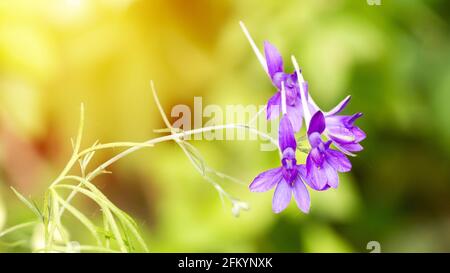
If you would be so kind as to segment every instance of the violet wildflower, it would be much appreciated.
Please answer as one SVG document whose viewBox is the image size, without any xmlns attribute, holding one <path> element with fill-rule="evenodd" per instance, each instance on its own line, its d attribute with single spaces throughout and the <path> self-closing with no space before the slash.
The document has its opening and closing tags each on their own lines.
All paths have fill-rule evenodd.
<svg viewBox="0 0 450 273">
<path fill-rule="evenodd" d="M 316 190 L 325 190 L 330 187 L 337 188 L 338 184 L 338 172 L 348 172 L 351 168 L 351 164 L 348 158 L 341 152 L 336 150 L 330 149 L 331 140 L 324 142 L 321 137 L 321 135 L 324 131 L 326 127 L 325 117 L 321 111 L 317 111 L 311 119 L 307 135 L 311 146 L 311 150 L 308 155 L 306 163 L 307 178 L 306 181 L 310 187 Z"/>
<path fill-rule="evenodd" d="M 256 177 L 249 187 L 251 191 L 260 192 L 266 191 L 276 186 L 273 201 L 273 210 L 277 213 L 286 208 L 290 201 L 292 191 L 300 209 L 305 212 L 309 211 L 310 204 L 309 193 L 306 188 L 305 183 L 312 189 L 320 191 L 330 188 L 337 188 L 339 181 L 338 172 L 349 172 L 352 166 L 346 155 L 350 155 L 363 149 L 359 143 L 367 136 L 359 127 L 354 125 L 355 121 L 362 116 L 362 112 L 349 116 L 339 115 L 349 102 L 350 95 L 329 112 L 322 111 L 313 100 L 308 91 L 308 86 L 301 72 L 295 56 L 290 56 L 296 72 L 289 74 L 284 72 L 283 60 L 277 49 L 268 42 L 264 42 L 264 50 L 265 58 L 261 53 L 250 35 L 244 24 L 240 22 L 243 31 L 247 38 L 259 61 L 270 78 L 277 91 L 268 101 L 266 110 L 268 120 L 278 117 L 281 111 L 283 116 L 280 122 L 279 137 L 280 149 L 282 153 L 282 166 L 262 173 Z M 296 163 L 295 152 L 297 145 L 293 132 L 300 131 L 304 118 L 307 134 L 307 138 L 311 147 L 306 160 L 306 165 Z M 333 144 L 338 150 L 332 149 L 330 144 Z"/>
<path fill-rule="evenodd" d="M 334 108 L 330 111 L 324 113 L 325 118 L 326 132 L 327 136 L 332 140 L 334 145 L 343 152 L 347 154 L 353 155 L 352 153 L 361 151 L 364 148 L 358 143 L 365 139 L 366 135 L 365 132 L 358 127 L 354 125 L 354 122 L 364 114 L 358 113 L 350 116 L 346 115 L 338 115 L 346 106 L 350 100 L 352 96 L 348 96 L 343 100 Z M 314 105 L 309 106 L 315 110 L 313 111 L 321 111 L 318 107 Z"/>
<path fill-rule="evenodd" d="M 279 131 L 279 144 L 283 155 L 282 158 L 282 166 L 264 172 L 258 175 L 252 182 L 249 187 L 252 192 L 265 192 L 276 186 L 271 207 L 276 214 L 283 211 L 289 204 L 293 193 L 297 205 L 301 211 L 308 213 L 310 206 L 310 198 L 308 190 L 303 182 L 306 177 L 306 169 L 304 165 L 298 165 L 295 157 L 295 153 L 297 146 L 293 128 L 289 118 L 284 114 L 280 122 Z"/>
<path fill-rule="evenodd" d="M 297 73 L 288 74 L 284 72 L 283 64 L 283 60 L 279 52 L 273 45 L 266 41 L 264 44 L 264 49 L 268 72 L 273 84 L 278 90 L 268 101 L 267 106 L 267 119 L 270 120 L 277 117 L 281 110 L 281 91 L 284 85 L 286 93 L 286 113 L 290 121 L 295 132 L 300 131 L 302 124 L 303 113 L 301 104 L 300 89 L 298 84 Z M 304 90 L 306 90 L 306 82 L 305 86 Z"/>
</svg>

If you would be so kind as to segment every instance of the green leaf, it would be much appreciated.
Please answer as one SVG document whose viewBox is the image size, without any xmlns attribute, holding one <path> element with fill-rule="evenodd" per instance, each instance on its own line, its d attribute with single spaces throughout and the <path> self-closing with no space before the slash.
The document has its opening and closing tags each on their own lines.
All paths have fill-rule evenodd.
<svg viewBox="0 0 450 273">
<path fill-rule="evenodd" d="M 64 207 L 89 230 L 96 240 L 98 245 L 101 246 L 102 244 L 100 239 L 97 233 L 97 228 L 86 216 L 73 206 L 67 202 L 62 198 L 59 195 L 55 194 L 56 192 L 52 189 L 53 193 L 54 192 L 54 198 Z"/>
<path fill-rule="evenodd" d="M 39 209 L 38 209 L 34 203 L 30 202 L 27 198 L 22 195 L 12 187 L 11 188 L 12 190 L 16 195 L 19 199 L 21 201 L 35 214 L 38 218 L 43 219 L 43 216 Z"/>
<path fill-rule="evenodd" d="M 125 244 L 119 229 L 115 220 L 112 213 L 111 213 L 109 205 L 102 200 L 99 196 L 88 190 L 78 187 L 71 185 L 58 184 L 53 187 L 56 188 L 63 188 L 78 192 L 83 194 L 91 199 L 98 204 L 101 208 L 103 213 L 104 213 L 105 217 L 111 228 L 112 233 L 113 233 L 118 244 L 122 252 L 127 252 L 127 248 Z"/>
</svg>

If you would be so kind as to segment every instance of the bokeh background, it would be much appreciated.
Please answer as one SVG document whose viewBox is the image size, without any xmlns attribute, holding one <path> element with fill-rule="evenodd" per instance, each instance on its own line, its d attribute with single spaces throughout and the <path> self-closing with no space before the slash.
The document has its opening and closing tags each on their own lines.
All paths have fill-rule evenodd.
<svg viewBox="0 0 450 273">
<path fill-rule="evenodd" d="M 312 195 L 311 213 L 305 216 L 293 204 L 279 216 L 271 212 L 271 193 L 253 194 L 245 186 L 224 182 L 226 190 L 251 204 L 251 210 L 233 218 L 230 206 L 223 206 L 216 191 L 196 172 L 177 145 L 168 143 L 140 151 L 111 166 L 112 175 L 98 177 L 96 184 L 120 207 L 136 218 L 152 252 L 367 252 L 366 243 L 374 240 L 380 242 L 382 251 L 407 252 L 450 251 L 450 59 L 449 4 L 443 0 L 420 1 L 416 0 L 382 1 L 382 6 L 369 6 L 366 1 L 287 1 L 251 0 L 247 1 L 85 0 L 0 1 L 0 230 L 34 217 L 10 191 L 11 185 L 40 204 L 46 188 L 61 170 L 71 155 L 70 138 L 76 134 L 80 102 L 86 106 L 86 131 L 83 143 L 86 148 L 98 139 L 103 143 L 122 140 L 141 141 L 160 135 L 152 131 L 164 126 L 151 95 L 149 81 L 154 79 L 167 114 L 175 104 L 193 105 L 193 96 L 203 96 L 203 104 L 264 104 L 274 91 L 239 27 L 239 19 L 244 21 L 260 47 L 265 39 L 275 44 L 287 59 L 293 53 L 298 58 L 315 100 L 327 110 L 348 94 L 354 96 L 345 113 L 364 112 L 365 116 L 358 123 L 369 135 L 363 143 L 365 150 L 352 160 L 353 172 L 342 175 L 339 189 Z M 276 152 L 261 152 L 256 141 L 193 141 L 210 165 L 248 183 L 260 172 L 279 164 Z M 81 198 L 74 202 L 93 218 L 102 216 L 96 207 Z M 26 243 L 13 246 L 1 243 L 0 251 L 30 251 Z M 119 151 L 108 150 L 96 155 L 93 163 L 101 163 Z M 87 240 L 87 233 L 81 225 L 71 230 L 80 241 Z"/>
</svg>

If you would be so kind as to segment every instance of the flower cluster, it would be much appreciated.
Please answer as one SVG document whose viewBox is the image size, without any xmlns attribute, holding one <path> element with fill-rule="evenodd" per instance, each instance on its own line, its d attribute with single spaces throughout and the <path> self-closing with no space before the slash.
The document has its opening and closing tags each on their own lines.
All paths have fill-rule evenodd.
<svg viewBox="0 0 450 273">
<path fill-rule="evenodd" d="M 282 154 L 281 166 L 264 172 L 258 175 L 249 186 L 250 190 L 254 192 L 265 192 L 275 187 L 272 205 L 273 211 L 278 213 L 284 210 L 289 204 L 293 194 L 297 205 L 301 211 L 308 213 L 310 208 L 310 198 L 307 186 L 311 189 L 321 191 L 331 188 L 338 188 L 338 172 L 347 172 L 351 170 L 351 164 L 346 155 L 352 156 L 363 149 L 360 143 L 366 136 L 364 132 L 354 124 L 357 119 L 362 116 L 362 112 L 349 116 L 340 114 L 350 100 L 350 95 L 329 112 L 322 111 L 310 96 L 308 90 L 308 86 L 303 78 L 294 57 L 295 72 L 291 74 L 285 73 L 283 65 L 283 60 L 277 49 L 268 42 L 264 42 L 264 47 L 266 70 L 277 91 L 268 101 L 266 111 L 268 120 L 276 118 L 281 115 L 279 130 L 279 147 Z M 310 146 L 305 164 L 298 164 L 296 160 L 297 141 L 294 134 L 302 128 L 303 119 L 305 123 L 306 138 Z"/>
</svg>

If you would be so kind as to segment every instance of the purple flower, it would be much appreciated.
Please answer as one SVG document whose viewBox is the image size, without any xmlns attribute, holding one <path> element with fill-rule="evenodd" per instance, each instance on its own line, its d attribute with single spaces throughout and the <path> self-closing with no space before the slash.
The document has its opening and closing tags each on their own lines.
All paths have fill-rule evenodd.
<svg viewBox="0 0 450 273">
<path fill-rule="evenodd" d="M 352 155 L 352 153 L 361 151 L 364 148 L 358 143 L 365 139 L 366 135 L 360 128 L 354 125 L 354 122 L 364 114 L 358 113 L 350 116 L 338 115 L 346 106 L 350 100 L 352 96 L 348 96 L 343 100 L 334 108 L 330 111 L 324 113 L 325 118 L 326 132 L 327 136 L 331 139 L 334 145 L 343 152 Z M 314 111 L 320 111 L 317 106 L 313 106 L 309 105 Z"/>
<path fill-rule="evenodd" d="M 282 166 L 264 172 L 258 175 L 252 182 L 249 187 L 252 192 L 265 192 L 276 186 L 273 198 L 272 208 L 275 213 L 283 211 L 289 204 L 293 193 L 297 205 L 303 212 L 308 213 L 310 206 L 310 199 L 308 190 L 303 182 L 306 177 L 306 169 L 304 165 L 298 165 L 295 157 L 295 153 L 297 146 L 293 128 L 287 115 L 283 115 L 279 128 L 279 144 L 283 155 L 282 158 Z"/>
<path fill-rule="evenodd" d="M 277 117 L 281 110 L 281 97 L 282 83 L 284 83 L 286 94 L 286 112 L 289 119 L 295 132 L 301 130 L 303 113 L 301 105 L 300 90 L 296 73 L 288 74 L 284 72 L 282 57 L 278 51 L 273 45 L 266 41 L 264 44 L 264 50 L 267 64 L 268 72 L 273 84 L 278 90 L 268 101 L 267 106 L 267 119 L 270 120 Z M 304 82 L 304 90 L 307 90 L 307 86 Z"/>
<path fill-rule="evenodd" d="M 332 141 L 323 142 L 321 135 L 324 131 L 326 126 L 325 117 L 321 111 L 317 111 L 311 119 L 307 134 L 311 146 L 311 150 L 307 157 L 306 166 L 307 179 L 305 180 L 312 189 L 319 190 L 325 190 L 330 187 L 337 188 L 338 184 L 338 172 L 346 172 L 351 170 L 351 164 L 348 158 L 341 152 L 329 148 Z"/>
</svg>

